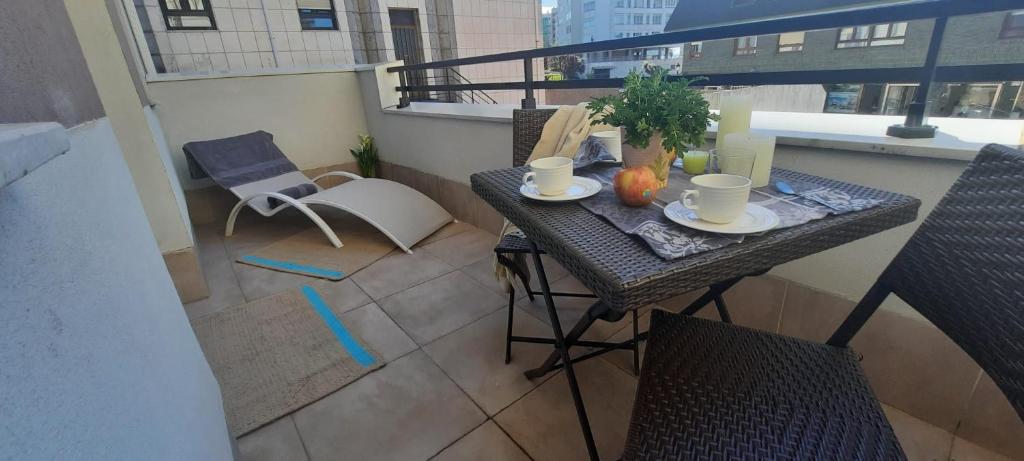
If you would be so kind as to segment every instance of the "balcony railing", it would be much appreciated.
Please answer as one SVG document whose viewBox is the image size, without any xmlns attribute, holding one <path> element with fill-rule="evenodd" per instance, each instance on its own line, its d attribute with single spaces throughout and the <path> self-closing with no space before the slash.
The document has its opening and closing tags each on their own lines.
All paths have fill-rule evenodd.
<svg viewBox="0 0 1024 461">
<path fill-rule="evenodd" d="M 533 64 L 535 59 L 548 57 L 636 48 L 648 48 L 742 37 L 836 28 L 859 25 L 933 19 L 934 24 L 924 63 L 920 66 L 898 67 L 704 74 L 691 75 L 684 73 L 678 77 L 707 77 L 694 85 L 703 86 L 724 86 L 866 83 L 917 83 L 920 88 L 929 88 L 933 82 L 974 82 L 1024 80 L 1024 63 L 969 65 L 938 65 L 937 61 L 948 19 L 956 16 L 1024 9 L 1024 0 L 919 0 L 883 6 L 861 7 L 842 10 L 686 30 L 660 34 L 462 58 L 390 67 L 387 71 L 399 73 L 400 85 L 395 90 L 402 92 L 401 107 L 407 106 L 410 92 L 433 92 L 505 90 L 523 90 L 522 108 L 536 108 L 534 90 L 544 89 L 620 88 L 624 79 L 614 78 L 550 81 L 534 81 Z M 408 84 L 410 72 L 467 65 L 503 62 L 522 61 L 524 69 L 523 80 L 505 82 L 417 85 Z M 928 91 L 918 91 L 909 106 L 905 123 L 888 128 L 888 135 L 910 138 L 934 137 L 934 127 L 923 125 Z"/>
</svg>

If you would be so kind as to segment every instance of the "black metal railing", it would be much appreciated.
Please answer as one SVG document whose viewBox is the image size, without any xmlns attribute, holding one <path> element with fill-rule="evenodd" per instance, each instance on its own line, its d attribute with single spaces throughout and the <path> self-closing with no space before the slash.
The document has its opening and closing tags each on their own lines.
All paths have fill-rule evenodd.
<svg viewBox="0 0 1024 461">
<path fill-rule="evenodd" d="M 696 85 L 709 86 L 874 83 L 917 83 L 923 90 L 917 92 L 909 107 L 904 125 L 890 127 L 889 134 L 902 137 L 933 137 L 935 129 L 923 125 L 928 92 L 932 82 L 977 82 L 1019 80 L 1024 79 L 1024 63 L 973 65 L 936 65 L 948 17 L 1024 9 L 1024 0 L 919 0 L 881 6 L 864 7 L 671 32 L 660 34 L 494 54 L 391 67 L 386 70 L 399 73 L 401 85 L 395 89 L 402 93 L 402 106 L 407 105 L 412 92 L 512 90 L 523 90 L 522 108 L 536 108 L 535 89 L 619 88 L 622 84 L 622 78 L 608 78 L 552 81 L 534 81 L 534 59 L 547 57 L 637 48 L 651 48 L 694 42 L 871 24 L 933 19 L 934 24 L 924 64 L 910 67 L 780 71 L 749 73 L 698 74 L 704 78 Z M 523 61 L 524 80 L 510 82 L 409 85 L 405 74 L 418 71 L 508 61 Z M 684 68 L 681 77 L 693 77 L 698 75 L 687 75 Z"/>
<path fill-rule="evenodd" d="M 476 89 L 470 89 L 466 90 L 448 90 L 428 92 L 418 98 L 414 96 L 409 99 L 414 101 L 437 101 L 453 103 L 464 103 L 499 104 L 496 100 L 484 91 Z M 444 68 L 441 73 L 435 75 L 426 78 L 435 82 L 443 82 L 442 85 L 472 85 L 473 82 L 453 68 Z"/>
</svg>

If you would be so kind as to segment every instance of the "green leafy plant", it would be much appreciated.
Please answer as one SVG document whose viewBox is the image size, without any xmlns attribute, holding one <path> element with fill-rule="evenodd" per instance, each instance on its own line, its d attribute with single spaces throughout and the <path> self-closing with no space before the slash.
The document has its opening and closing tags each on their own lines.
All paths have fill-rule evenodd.
<svg viewBox="0 0 1024 461">
<path fill-rule="evenodd" d="M 639 149 L 646 149 L 656 132 L 661 132 L 663 149 L 681 156 L 688 145 L 699 146 L 703 144 L 706 130 L 711 120 L 718 120 L 718 116 L 710 113 L 708 103 L 701 94 L 689 85 L 698 79 L 690 80 L 685 78 L 669 79 L 668 70 L 657 65 L 645 69 L 646 76 L 634 69 L 625 77 L 623 89 L 619 93 L 593 99 L 587 106 L 594 120 L 592 124 L 605 124 L 624 128 L 625 142 Z"/>
<path fill-rule="evenodd" d="M 377 177 L 376 173 L 378 161 L 378 150 L 374 142 L 374 137 L 367 135 L 359 135 L 359 145 L 354 149 L 350 149 L 351 154 L 356 160 L 361 176 L 369 178 Z"/>
</svg>

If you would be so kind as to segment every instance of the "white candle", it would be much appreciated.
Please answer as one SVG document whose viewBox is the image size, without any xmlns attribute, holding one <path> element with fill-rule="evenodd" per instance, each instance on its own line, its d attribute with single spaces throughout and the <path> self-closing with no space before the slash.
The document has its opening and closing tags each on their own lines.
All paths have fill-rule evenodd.
<svg viewBox="0 0 1024 461">
<path fill-rule="evenodd" d="M 725 139 L 717 138 L 723 141 L 725 145 L 732 147 L 738 147 L 748 149 L 755 152 L 756 155 L 751 176 L 752 187 L 762 187 L 768 185 L 773 161 L 776 141 L 776 137 L 747 132 L 745 133 L 732 133 L 727 135 Z"/>
<path fill-rule="evenodd" d="M 720 119 L 718 123 L 717 139 L 719 143 L 723 142 L 728 134 L 748 132 L 750 127 L 753 99 L 752 95 L 726 93 L 721 94 L 720 115 Z"/>
</svg>

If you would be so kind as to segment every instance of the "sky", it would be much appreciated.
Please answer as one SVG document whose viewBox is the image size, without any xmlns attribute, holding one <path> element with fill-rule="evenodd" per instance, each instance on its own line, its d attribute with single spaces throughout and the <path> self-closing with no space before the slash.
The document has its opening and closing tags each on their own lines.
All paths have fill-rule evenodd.
<svg viewBox="0 0 1024 461">
<path fill-rule="evenodd" d="M 544 13 L 545 13 L 549 12 L 551 8 L 557 6 L 557 0 L 542 0 L 542 9 Z"/>
</svg>

